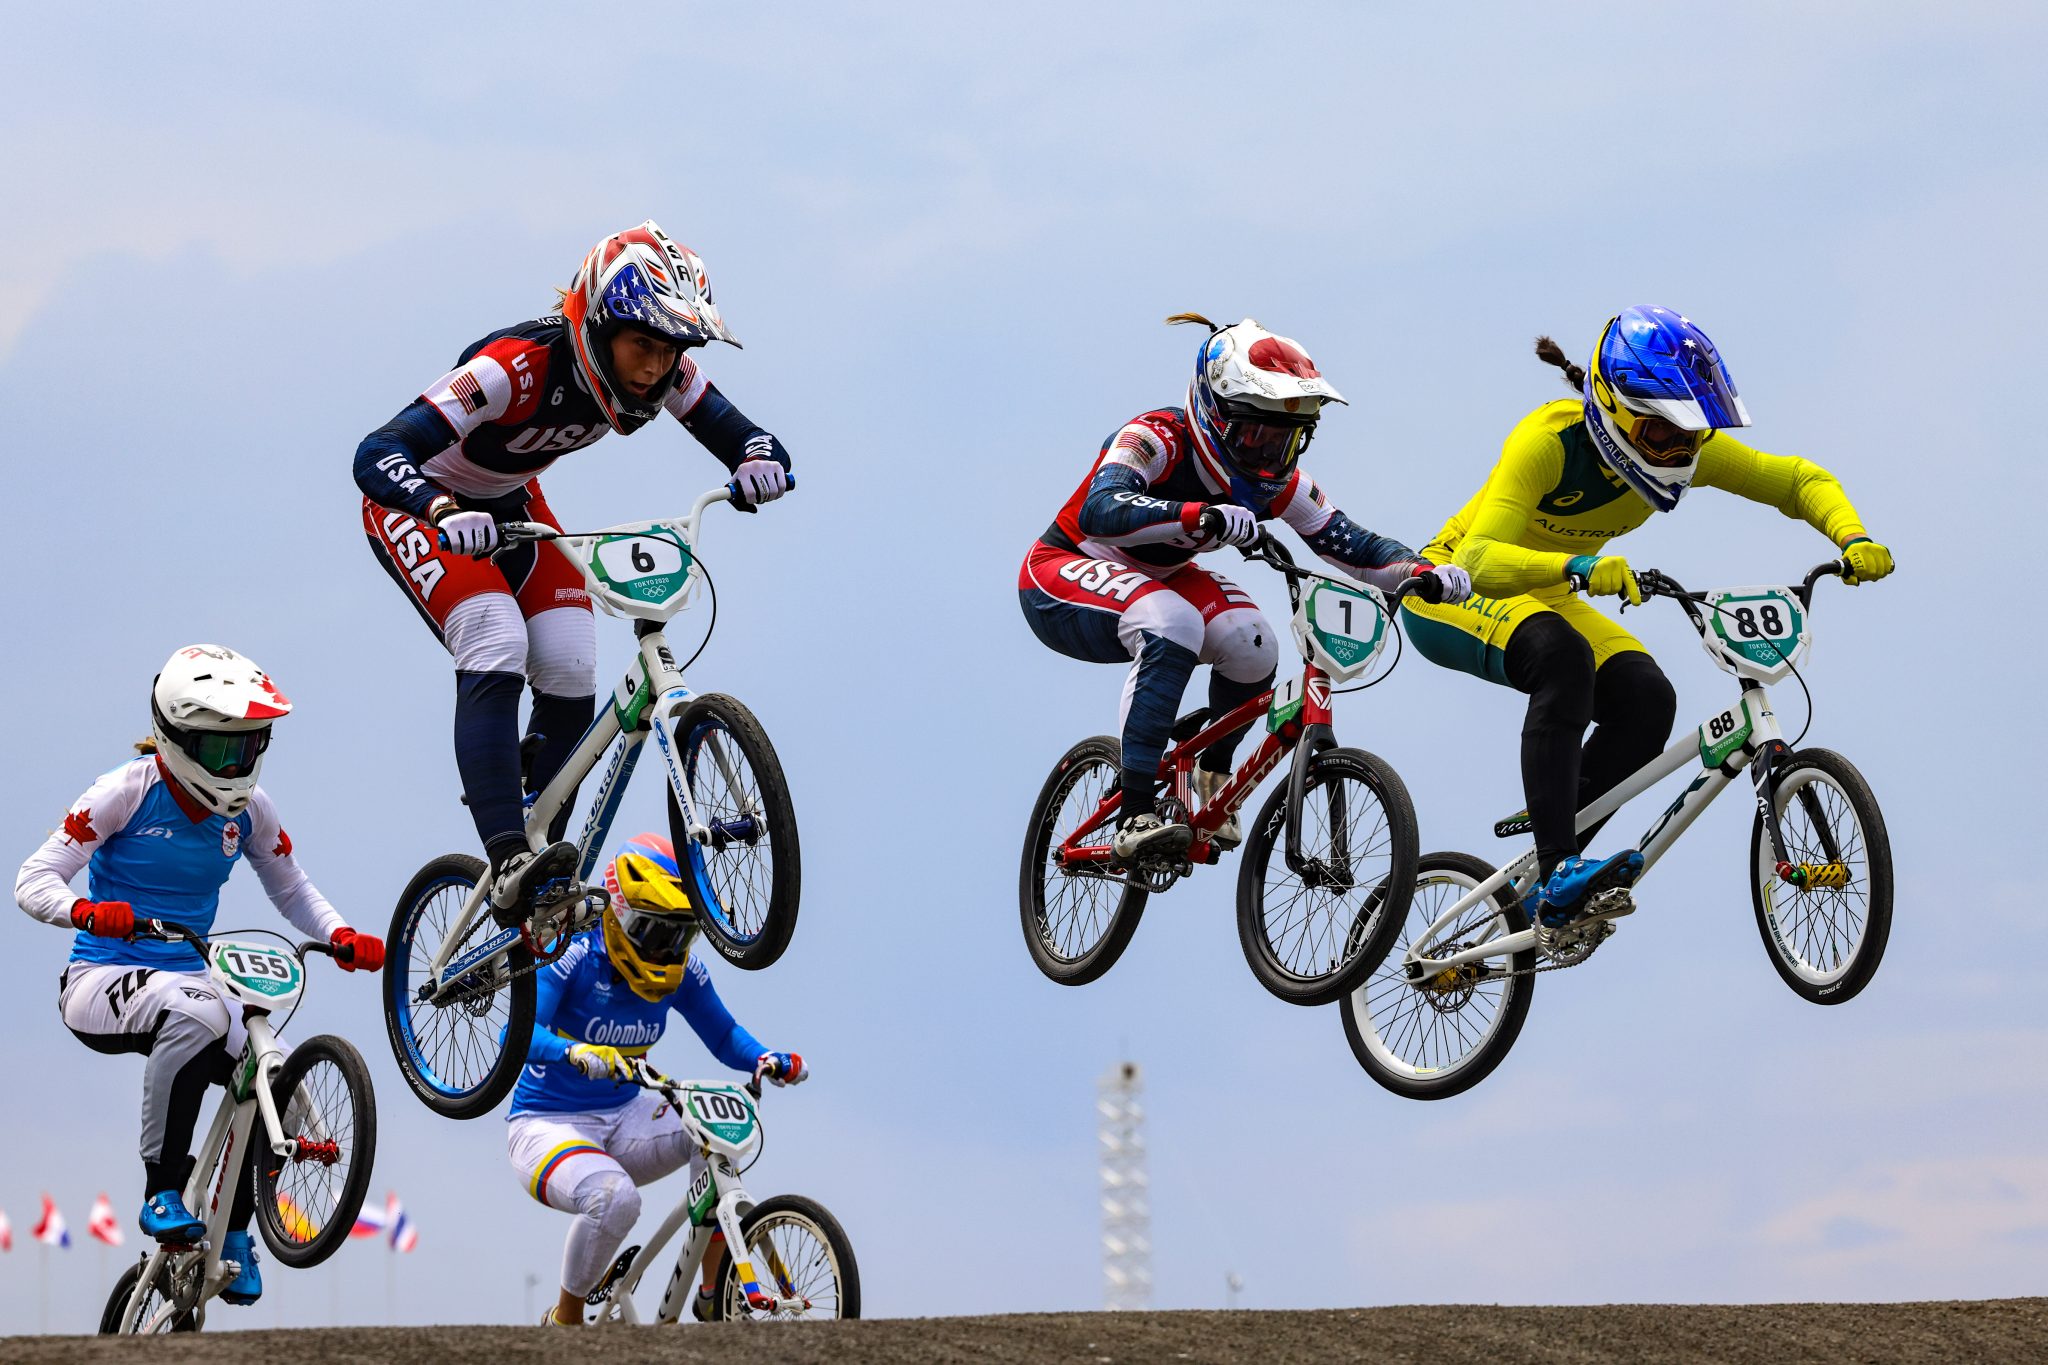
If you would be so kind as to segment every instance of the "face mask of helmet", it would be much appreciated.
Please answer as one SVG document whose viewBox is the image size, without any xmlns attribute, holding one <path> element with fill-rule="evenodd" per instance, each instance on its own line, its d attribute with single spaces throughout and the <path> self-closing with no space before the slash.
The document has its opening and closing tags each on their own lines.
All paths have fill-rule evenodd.
<svg viewBox="0 0 2048 1365">
<path fill-rule="evenodd" d="M 1317 418 L 1314 414 L 1298 417 L 1240 404 L 1224 404 L 1222 410 L 1225 421 L 1221 439 L 1226 456 L 1239 471 L 1252 478 L 1271 482 L 1289 475 L 1312 439 Z"/>
<path fill-rule="evenodd" d="M 231 731 L 215 731 L 182 728 L 168 721 L 158 712 L 157 719 L 163 734 L 184 754 L 210 774 L 227 780 L 249 776 L 269 744 L 272 733 L 268 724 L 257 729 Z"/>
</svg>

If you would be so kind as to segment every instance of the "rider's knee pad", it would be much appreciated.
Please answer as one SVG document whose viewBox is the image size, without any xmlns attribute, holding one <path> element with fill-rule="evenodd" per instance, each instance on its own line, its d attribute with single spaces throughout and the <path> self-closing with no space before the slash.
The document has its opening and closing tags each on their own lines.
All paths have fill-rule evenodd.
<svg viewBox="0 0 2048 1365">
<path fill-rule="evenodd" d="M 575 698 L 594 696 L 597 686 L 596 631 L 593 612 L 586 606 L 565 606 L 542 611 L 526 623 L 527 638 L 526 667 L 528 680 L 537 691 L 556 697 Z"/>
<path fill-rule="evenodd" d="M 1612 656 L 1598 671 L 1595 687 L 1595 716 L 1603 727 L 1612 726 L 1637 738 L 1653 753 L 1661 750 L 1669 739 L 1676 715 L 1676 691 L 1655 660 L 1646 652 L 1631 650 Z"/>
<path fill-rule="evenodd" d="M 1221 613 L 1208 622 L 1201 657 L 1223 676 L 1235 682 L 1263 685 L 1276 675 L 1279 654 L 1273 630 L 1262 613 L 1255 609 L 1243 608 Z"/>
<path fill-rule="evenodd" d="M 528 652 L 527 628 L 516 601 L 506 592 L 486 592 L 465 599 L 450 609 L 441 633 L 458 673 L 525 675 Z"/>
</svg>

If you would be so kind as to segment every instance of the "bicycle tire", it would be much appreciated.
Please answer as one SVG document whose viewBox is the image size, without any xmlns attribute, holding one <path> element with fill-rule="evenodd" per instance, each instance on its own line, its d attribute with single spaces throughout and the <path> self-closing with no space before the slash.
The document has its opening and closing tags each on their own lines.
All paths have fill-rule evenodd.
<svg viewBox="0 0 2048 1365">
<path fill-rule="evenodd" d="M 1841 1005 L 1867 987 L 1883 959 L 1892 921 L 1894 880 L 1888 835 L 1877 800 L 1866 779 L 1847 758 L 1832 750 L 1814 748 L 1795 751 L 1773 775 L 1773 802 L 1779 809 L 1781 823 L 1788 822 L 1790 802 L 1812 790 L 1812 778 L 1801 779 L 1804 772 L 1818 773 L 1839 794 L 1848 814 L 1854 818 L 1862 844 L 1860 861 L 1864 868 L 1862 932 L 1839 963 L 1831 968 L 1820 968 L 1789 940 L 1803 939 L 1807 950 L 1813 947 L 1813 935 L 1786 925 L 1780 898 L 1839 897 L 1839 906 L 1847 913 L 1854 883 L 1833 889 L 1792 887 L 1778 879 L 1774 862 L 1768 866 L 1762 813 L 1753 818 L 1750 862 L 1753 910 L 1767 953 L 1783 982 L 1803 999 L 1822 1005 Z M 1818 797 L 1811 806 L 1800 803 L 1808 825 L 1815 823 Z M 1794 856 L 1803 851 L 1800 840 L 1788 827 L 1787 838 Z"/>
<path fill-rule="evenodd" d="M 1336 1001 L 1358 987 L 1383 962 L 1404 920 L 1414 889 L 1419 857 L 1419 833 L 1412 801 L 1399 773 L 1378 756 L 1356 748 L 1332 748 L 1312 758 L 1304 790 L 1304 807 L 1314 803 L 1319 791 L 1329 790 L 1333 815 L 1338 793 L 1354 785 L 1367 790 L 1384 813 L 1386 867 L 1371 867 L 1366 874 L 1374 879 L 1358 906 L 1347 906 L 1344 899 L 1365 884 L 1352 876 L 1352 854 L 1340 860 L 1313 851 L 1304 810 L 1303 854 L 1322 868 L 1341 860 L 1346 884 L 1328 908 L 1309 907 L 1300 944 L 1275 944 L 1273 927 L 1276 911 L 1267 875 L 1279 854 L 1284 878 L 1300 880 L 1302 889 L 1276 910 L 1283 921 L 1304 898 L 1322 892 L 1283 864 L 1288 790 L 1284 782 L 1270 794 L 1249 831 L 1238 878 L 1237 914 L 1241 948 L 1254 975 L 1273 996 L 1296 1006 L 1318 1006 Z M 1311 961 L 1334 962 L 1323 971 L 1300 970 Z M 1368 848 L 1378 846 L 1368 830 Z M 1339 831 L 1330 827 L 1333 845 Z"/>
<path fill-rule="evenodd" d="M 1105 792 L 1120 772 L 1120 745 L 1112 736 L 1097 736 L 1078 742 L 1057 762 L 1034 803 L 1024 845 L 1020 871 L 1020 911 L 1022 930 L 1032 959 L 1044 975 L 1058 984 L 1077 987 L 1098 979 L 1113 966 L 1131 941 L 1150 895 L 1147 891 L 1102 880 L 1100 887 L 1118 887 L 1120 894 L 1099 933 L 1078 953 L 1064 953 L 1054 944 L 1048 909 L 1049 889 L 1079 880 L 1050 866 L 1051 851 L 1065 834 L 1052 828 L 1071 793 L 1099 767 L 1108 773 Z M 1105 840 L 1113 826 L 1104 825 Z"/>
<path fill-rule="evenodd" d="M 752 818 L 736 806 L 728 812 L 705 788 L 711 773 L 700 771 L 700 761 L 714 732 L 728 736 L 751 775 L 760 818 L 768 824 L 765 833 L 755 828 L 723 847 L 690 839 L 673 789 L 666 792 L 671 838 L 702 914 L 704 937 L 722 957 L 746 971 L 771 967 L 786 951 L 797 924 L 801 886 L 800 844 L 795 813 L 783 769 L 763 726 L 747 706 L 729 695 L 713 693 L 694 698 L 677 719 L 675 733 L 680 763 L 707 824 L 726 827 L 752 824 Z M 760 855 L 765 844 L 767 861 L 765 906 L 741 905 L 759 894 Z M 740 845 L 747 851 L 730 860 L 724 855 Z"/>
<path fill-rule="evenodd" d="M 98 1329 L 99 1335 L 122 1335 L 121 1322 L 148 1259 L 147 1254 L 129 1265 L 118 1279 L 104 1308 Z M 168 1331 L 175 1333 L 199 1331 L 196 1311 L 188 1311 L 173 1320 Z M 171 1271 L 167 1260 L 160 1264 L 156 1279 L 160 1280 Z M 153 1285 L 150 1292 L 159 1297 L 163 1296 L 161 1287 Z"/>
<path fill-rule="evenodd" d="M 256 1155 L 254 1176 L 256 1220 L 266 1244 L 281 1265 L 305 1269 L 327 1260 L 350 1236 L 367 1192 L 375 1159 L 377 1125 L 374 1093 L 366 1064 L 357 1049 L 345 1039 L 322 1034 L 293 1046 L 273 1084 L 273 1098 L 286 1136 L 301 1140 L 300 1154 L 281 1160 L 265 1147 L 260 1117 L 250 1132 Z M 340 1097 L 327 1092 L 306 1094 L 316 1110 L 308 1116 L 298 1098 L 314 1069 L 325 1063 L 337 1070 L 343 1088 Z M 330 1207 L 321 1209 L 322 1183 L 331 1184 L 332 1166 L 343 1158 L 349 1165 Z M 298 1182 L 295 1173 L 319 1164 L 331 1174 L 323 1181 Z M 350 1110 L 346 1125 L 338 1122 L 332 1106 L 336 1098 L 345 1098 Z M 308 1145 L 323 1143 L 335 1149 L 334 1158 L 307 1154 Z"/>
<path fill-rule="evenodd" d="M 419 944 L 420 926 L 435 904 L 435 895 L 460 887 L 452 908 L 458 914 L 462 900 L 486 873 L 486 863 L 472 855 L 448 854 L 430 861 L 410 881 L 396 904 L 388 935 L 383 1000 L 387 1036 L 400 1070 L 412 1092 L 433 1111 L 449 1119 L 468 1120 L 490 1112 L 510 1093 L 523 1067 L 534 1023 L 535 987 L 532 950 L 516 940 L 505 949 L 502 971 L 510 975 L 493 990 L 435 1006 L 422 1006 L 415 993 L 415 978 L 430 961 L 440 942 Z M 480 1076 L 440 1074 L 425 1053 L 426 1038 L 445 1016 L 451 1030 L 463 1024 L 447 1011 L 462 1011 L 479 1020 L 488 1016 L 475 1007 L 504 994 L 506 1022 L 473 1030 L 476 1057 L 489 1048 L 489 1063 Z M 487 939 L 500 931 L 487 914 L 470 931 Z M 442 917 L 443 932 L 453 916 Z M 430 1015 L 418 1014 L 423 1007 L 435 1011 Z"/>
<path fill-rule="evenodd" d="M 1361 1068 L 1380 1086 L 1405 1098 L 1428 1101 L 1459 1095 L 1485 1079 L 1504 1059 L 1521 1032 L 1533 997 L 1535 949 L 1531 947 L 1511 956 L 1507 965 L 1514 974 L 1501 979 L 1502 1001 L 1489 1028 L 1482 1030 L 1479 1044 L 1443 1065 L 1421 1066 L 1398 1056 L 1380 1037 L 1371 1015 L 1373 1003 L 1403 1003 L 1418 989 L 1401 978 L 1397 963 L 1388 963 L 1340 1003 L 1339 1010 L 1347 1043 Z M 1459 852 L 1436 852 L 1419 859 L 1417 883 L 1457 889 L 1452 902 L 1490 878 L 1496 870 L 1479 857 Z M 1510 934 L 1528 928 L 1528 916 L 1510 888 L 1501 888 L 1491 898 L 1493 910 Z M 1434 899 L 1411 900 L 1411 912 L 1422 921 L 1413 927 L 1418 932 L 1441 911 Z M 1446 1028 L 1461 1044 L 1469 1040 L 1472 1031 L 1454 1023 Z M 1397 946 L 1405 953 L 1410 934 L 1397 935 Z M 1406 1029 L 1412 1043 L 1421 1030 Z"/>
<path fill-rule="evenodd" d="M 747 1241 L 748 1259 L 758 1275 L 770 1273 L 764 1254 L 757 1249 L 753 1235 L 762 1223 L 771 1221 L 807 1225 L 827 1254 L 836 1290 L 833 1312 L 818 1317 L 847 1320 L 860 1318 L 860 1292 L 858 1268 L 849 1239 L 835 1217 L 815 1200 L 795 1195 L 776 1195 L 753 1207 L 742 1219 L 742 1231 Z M 728 1253 L 719 1274 L 719 1290 L 713 1294 L 711 1308 L 714 1320 L 748 1320 L 750 1316 L 734 1258 Z M 788 1288 L 801 1289 L 808 1283 L 799 1281 Z"/>
</svg>

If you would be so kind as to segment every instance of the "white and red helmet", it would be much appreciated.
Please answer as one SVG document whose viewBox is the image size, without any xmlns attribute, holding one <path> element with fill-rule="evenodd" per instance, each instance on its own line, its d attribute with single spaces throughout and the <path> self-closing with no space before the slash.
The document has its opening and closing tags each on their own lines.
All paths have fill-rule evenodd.
<svg viewBox="0 0 2048 1365">
<path fill-rule="evenodd" d="M 695 253 L 672 240 L 651 220 L 604 238 L 586 255 L 561 303 L 578 366 L 585 383 L 612 427 L 623 434 L 634 430 L 656 415 L 675 383 L 681 362 L 646 397 L 634 396 L 621 385 L 613 371 L 610 342 L 615 331 L 628 326 L 685 349 L 717 340 L 740 346 L 719 315 L 703 263 Z"/>
<path fill-rule="evenodd" d="M 249 803 L 270 737 L 271 721 L 290 713 L 292 705 L 257 665 L 232 649 L 200 643 L 177 650 L 158 674 L 152 690 L 152 732 L 161 760 L 183 788 L 211 810 L 230 817 L 240 813 Z"/>
<path fill-rule="evenodd" d="M 1284 488 L 1312 435 L 1324 402 L 1346 402 L 1296 341 L 1272 333 L 1250 318 L 1213 331 L 1198 354 L 1188 405 L 1196 453 L 1211 482 L 1259 509 Z"/>
</svg>

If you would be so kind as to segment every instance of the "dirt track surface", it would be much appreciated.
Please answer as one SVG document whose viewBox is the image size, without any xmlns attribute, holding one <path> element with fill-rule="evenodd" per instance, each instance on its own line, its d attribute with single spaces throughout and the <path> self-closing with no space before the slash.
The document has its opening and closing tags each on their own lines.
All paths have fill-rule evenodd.
<svg viewBox="0 0 2048 1365">
<path fill-rule="evenodd" d="M 136 1340 L 16 1337 L 0 1339 L 0 1360 L 10 1365 L 136 1361 L 180 1365 L 274 1365 L 282 1361 L 313 1361 L 325 1365 L 507 1365 L 528 1361 L 594 1360 L 613 1365 L 704 1361 L 733 1365 L 820 1365 L 861 1362 L 921 1365 L 936 1362 L 1308 1362 L 1312 1361 L 1677 1362 L 1746 1365 L 1770 1362 L 2019 1361 L 2048 1358 L 2048 1299 L 1879 1305 L 1625 1306 L 1552 1308 L 1414 1307 L 1306 1312 L 1186 1312 L 1135 1314 L 1057 1314 L 972 1318 L 906 1319 L 761 1328 L 733 1325 L 614 1329 L 573 1334 L 559 1329 L 488 1327 L 378 1328 L 251 1332 Z"/>
</svg>

